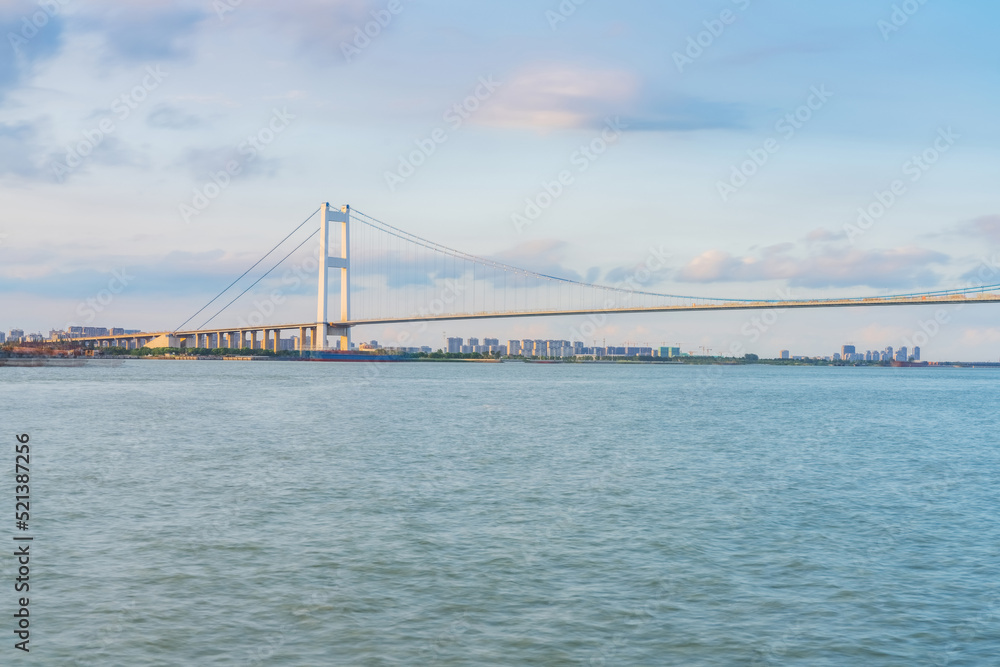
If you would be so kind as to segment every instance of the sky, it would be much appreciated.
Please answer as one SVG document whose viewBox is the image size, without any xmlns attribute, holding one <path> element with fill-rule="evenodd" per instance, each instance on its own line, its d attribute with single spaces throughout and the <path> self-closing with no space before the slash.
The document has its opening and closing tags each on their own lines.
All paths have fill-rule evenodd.
<svg viewBox="0 0 1000 667">
<path fill-rule="evenodd" d="M 405 0 L 168 1 L 0 0 L 0 289 L 0 328 L 46 332 L 74 325 L 170 330 L 189 317 L 325 201 L 352 206 L 402 229 L 461 250 L 556 275 L 614 285 L 657 256 L 656 271 L 640 273 L 648 291 L 741 298 L 860 296 L 1000 283 L 1000 125 L 1000 49 L 995 38 L 1000 6 L 984 0 L 846 0 L 836 3 L 747 0 L 700 2 L 576 0 L 490 3 Z M 848 342 L 867 350 L 920 342 L 925 360 L 1000 360 L 1000 306 L 975 305 L 790 311 L 628 315 L 599 320 L 569 317 L 358 328 L 354 339 L 400 340 L 439 347 L 446 336 L 572 339 L 587 322 L 588 342 L 677 345 L 686 351 L 829 355 Z M 314 287 L 285 290 L 265 315 L 274 323 L 314 319 Z M 278 287 L 269 277 L 215 321 L 220 325 L 241 321 Z M 542 211 L 530 208 L 562 172 L 568 182 Z M 288 262 L 300 267 L 310 244 Z"/>
</svg>

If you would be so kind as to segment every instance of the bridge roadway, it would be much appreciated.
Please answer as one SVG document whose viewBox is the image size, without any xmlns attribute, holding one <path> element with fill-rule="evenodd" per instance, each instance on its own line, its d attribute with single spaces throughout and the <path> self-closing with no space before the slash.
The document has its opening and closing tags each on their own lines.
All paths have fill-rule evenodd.
<svg viewBox="0 0 1000 667">
<path fill-rule="evenodd" d="M 518 312 L 495 312 L 448 314 L 425 314 L 407 317 L 355 320 L 328 323 L 330 336 L 354 326 L 446 321 L 532 317 L 573 316 L 600 314 L 668 313 L 673 312 L 791 309 L 804 308 L 914 306 L 993 303 L 1000 302 L 1000 293 L 984 292 L 970 295 L 958 294 L 912 297 L 881 297 L 823 300 L 806 300 L 742 301 L 688 304 L 665 306 Z M 316 340 L 316 323 L 215 328 L 204 330 L 150 332 L 137 334 L 74 338 L 69 340 L 86 344 L 93 347 L 122 347 L 134 349 L 144 346 L 161 336 L 171 336 L 182 340 L 182 347 L 196 348 L 269 349 L 276 351 L 280 349 L 281 332 L 290 330 L 298 333 L 299 349 L 310 349 L 301 346 L 307 335 Z"/>
</svg>

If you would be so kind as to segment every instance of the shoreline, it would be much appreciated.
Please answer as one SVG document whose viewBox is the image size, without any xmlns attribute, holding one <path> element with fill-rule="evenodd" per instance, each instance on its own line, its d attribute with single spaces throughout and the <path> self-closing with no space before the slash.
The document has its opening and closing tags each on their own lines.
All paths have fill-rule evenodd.
<svg viewBox="0 0 1000 667">
<path fill-rule="evenodd" d="M 698 358 L 688 361 L 675 360 L 663 361 L 643 359 L 581 360 L 507 358 L 496 359 L 411 357 L 380 360 L 376 357 L 342 360 L 311 359 L 307 357 L 255 355 L 120 355 L 64 357 L 40 355 L 35 356 L 0 357 L 0 367 L 79 367 L 95 362 L 120 362 L 128 360 L 171 361 L 234 361 L 253 362 L 268 361 L 344 363 L 477 363 L 482 364 L 519 363 L 537 365 L 654 365 L 677 366 L 750 366 L 839 368 L 930 369 L 1000 369 L 1000 362 L 930 362 L 903 366 L 886 364 L 848 364 L 828 362 L 810 363 L 791 363 L 781 360 L 759 360 L 725 359 L 713 360 Z"/>
</svg>

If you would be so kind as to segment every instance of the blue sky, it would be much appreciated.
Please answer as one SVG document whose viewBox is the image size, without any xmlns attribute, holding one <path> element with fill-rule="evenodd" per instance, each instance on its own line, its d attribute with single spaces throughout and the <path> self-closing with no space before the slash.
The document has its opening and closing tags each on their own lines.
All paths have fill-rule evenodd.
<svg viewBox="0 0 1000 667">
<path fill-rule="evenodd" d="M 983 1 L 801 3 L 755 0 L 704 2 L 526 2 L 484 3 L 342 0 L 147 2 L 0 0 L 0 293 L 0 327 L 47 331 L 70 323 L 161 329 L 184 320 L 323 201 L 347 203 L 407 230 L 467 251 L 546 271 L 614 284 L 660 248 L 671 258 L 645 285 L 652 291 L 770 298 L 784 290 L 806 297 L 955 287 L 981 276 L 1000 284 L 1000 208 L 996 189 L 1000 55 L 994 36 L 1000 7 Z M 774 323 L 754 323 L 747 314 L 620 316 L 600 328 L 598 339 L 722 350 L 737 342 L 756 353 L 828 354 L 847 341 L 866 349 L 900 345 L 936 314 L 930 309 L 786 312 Z M 956 309 L 924 347 L 927 359 L 995 359 L 1000 357 L 1000 330 L 994 305 Z M 570 338 L 578 319 L 442 324 L 415 335 L 425 344 L 438 345 L 442 335 Z M 530 225 L 511 221 L 562 170 L 571 170 L 574 182 Z M 440 127 L 446 138 L 413 174 L 394 182 L 401 159 Z M 183 208 L 231 161 L 240 169 L 204 210 L 185 216 Z M 607 151 L 580 170 L 572 157 L 599 135 L 610 117 L 622 128 Z M 285 299 L 274 321 L 310 320 L 315 307 L 305 287 Z M 80 305 L 106 288 L 115 270 L 134 277 L 94 316 Z M 896 180 L 899 188 L 884 212 L 859 226 L 859 208 L 874 210 Z M 478 90 L 481 98 L 464 119 L 448 112 Z M 251 151 L 246 138 L 274 127 L 273 140 Z M 355 337 L 391 339 L 399 330 L 367 329 Z M 366 41 L 357 34 L 380 15 L 385 25 Z"/>
</svg>

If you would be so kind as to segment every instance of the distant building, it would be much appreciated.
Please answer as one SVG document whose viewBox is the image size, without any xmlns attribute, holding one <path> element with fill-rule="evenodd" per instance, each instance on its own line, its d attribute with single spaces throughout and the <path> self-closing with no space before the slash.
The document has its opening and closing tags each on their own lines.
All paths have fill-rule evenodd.
<svg viewBox="0 0 1000 667">
<path fill-rule="evenodd" d="M 512 339 L 508 343 L 508 352 L 510 356 L 521 356 L 521 341 Z"/>
<path fill-rule="evenodd" d="M 908 349 L 904 346 L 898 349 L 895 356 L 895 361 L 908 361 L 907 355 Z"/>
<path fill-rule="evenodd" d="M 786 360 L 790 359 L 790 351 L 788 350 L 782 350 L 780 353 L 780 358 L 784 360 Z"/>
<path fill-rule="evenodd" d="M 492 346 L 499 346 L 500 344 L 499 339 L 495 338 L 484 338 L 482 344 L 487 347 Z"/>
<path fill-rule="evenodd" d="M 480 342 L 478 338 L 469 338 L 468 341 L 468 346 L 472 347 L 476 347 L 480 345 Z"/>
<path fill-rule="evenodd" d="M 915 346 L 913 349 L 913 357 L 915 361 L 920 361 L 920 357 L 921 351 L 919 346 Z"/>
<path fill-rule="evenodd" d="M 17 342 L 21 342 L 25 335 L 23 330 L 17 329 L 11 329 L 9 332 L 9 338 L 11 343 Z"/>
<path fill-rule="evenodd" d="M 833 356 L 832 360 L 835 361 L 840 361 L 841 359 L 841 354 L 839 353 L 834 353 Z"/>
<path fill-rule="evenodd" d="M 2 332 L 0 332 L 0 344 L 4 344 L 6 341 L 6 334 L 5 334 Z"/>
<path fill-rule="evenodd" d="M 843 345 L 842 348 L 841 355 L 844 360 L 851 360 L 856 351 L 855 345 Z"/>
<path fill-rule="evenodd" d="M 460 353 L 464 342 L 462 338 L 447 338 L 447 353 Z"/>
</svg>

